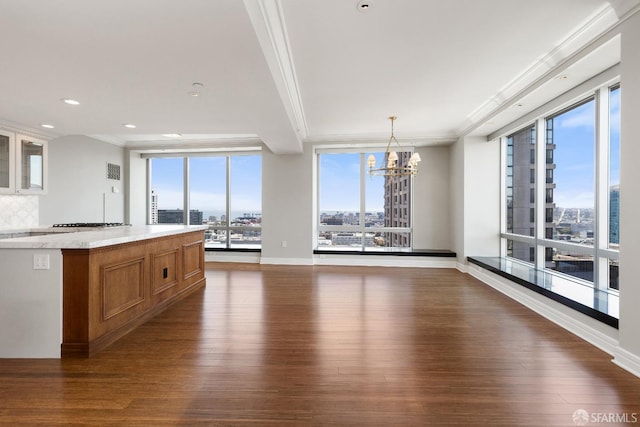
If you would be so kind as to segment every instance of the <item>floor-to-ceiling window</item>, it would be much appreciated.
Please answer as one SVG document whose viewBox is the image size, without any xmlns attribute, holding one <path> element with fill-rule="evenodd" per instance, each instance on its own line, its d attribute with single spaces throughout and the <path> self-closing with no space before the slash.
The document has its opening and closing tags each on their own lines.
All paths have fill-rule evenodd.
<svg viewBox="0 0 640 427">
<path fill-rule="evenodd" d="M 394 251 L 411 250 L 412 242 L 411 210 L 412 196 L 412 176 L 389 177 L 370 175 L 367 168 L 369 154 L 373 155 L 378 165 L 384 162 L 385 153 L 357 151 L 350 152 L 318 151 L 318 227 L 317 250 Z M 402 159 L 411 155 L 403 152 L 397 155 Z"/>
<path fill-rule="evenodd" d="M 261 249 L 262 205 L 262 172 L 261 155 L 257 153 L 247 154 L 213 155 L 191 155 L 187 157 L 155 157 L 148 155 L 150 175 L 150 205 L 149 220 L 151 224 L 157 223 L 204 224 L 210 226 L 205 232 L 205 249 L 240 249 L 257 250 Z"/>
<path fill-rule="evenodd" d="M 503 137 L 504 161 L 503 255 L 510 259 L 530 265 L 549 273 L 545 288 L 561 290 L 562 295 L 616 317 L 618 308 L 619 222 L 620 185 L 619 174 L 620 150 L 619 126 L 620 85 L 611 86 L 602 86 L 570 105 L 534 119 L 532 124 L 523 126 Z"/>
<path fill-rule="evenodd" d="M 181 157 L 170 157 L 168 158 L 156 158 L 150 159 L 151 166 L 150 170 L 151 190 L 151 209 L 149 222 L 152 224 L 185 223 L 184 216 L 184 159 Z"/>
</svg>

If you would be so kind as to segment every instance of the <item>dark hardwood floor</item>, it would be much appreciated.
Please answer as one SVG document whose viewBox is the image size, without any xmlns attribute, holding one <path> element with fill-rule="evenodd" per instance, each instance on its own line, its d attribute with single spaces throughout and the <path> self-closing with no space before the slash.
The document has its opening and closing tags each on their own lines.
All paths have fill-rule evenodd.
<svg viewBox="0 0 640 427">
<path fill-rule="evenodd" d="M 626 414 L 629 420 L 640 414 L 640 380 L 610 362 L 610 356 L 467 275 L 444 269 L 268 266 L 217 263 L 207 269 L 207 288 L 191 295 L 92 358 L 55 360 L 0 360 L 0 425 L 111 425 L 115 426 L 214 425 L 353 425 L 574 426 L 573 413 L 582 408 L 590 414 Z"/>
</svg>

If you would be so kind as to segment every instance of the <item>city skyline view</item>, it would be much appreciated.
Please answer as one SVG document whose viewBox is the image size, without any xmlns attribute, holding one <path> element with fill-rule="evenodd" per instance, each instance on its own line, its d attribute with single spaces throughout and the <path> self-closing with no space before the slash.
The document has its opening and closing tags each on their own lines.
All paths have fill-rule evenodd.
<svg viewBox="0 0 640 427">
<path fill-rule="evenodd" d="M 190 157 L 189 171 L 190 195 L 190 209 L 202 211 L 205 219 L 212 215 L 218 218 L 226 214 L 226 157 L 219 156 L 215 157 Z M 241 155 L 231 157 L 231 186 L 230 217 L 234 218 L 242 216 L 247 213 L 254 214 L 261 214 L 262 206 L 261 189 L 261 155 Z M 157 196 L 158 204 L 158 209 L 183 209 L 183 158 L 153 158 L 152 163 L 152 188 Z"/>
</svg>

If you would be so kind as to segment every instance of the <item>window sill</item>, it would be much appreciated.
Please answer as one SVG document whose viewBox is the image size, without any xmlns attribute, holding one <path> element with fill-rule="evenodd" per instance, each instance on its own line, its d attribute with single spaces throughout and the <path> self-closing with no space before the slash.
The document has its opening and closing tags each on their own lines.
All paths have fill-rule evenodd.
<svg viewBox="0 0 640 427">
<path fill-rule="evenodd" d="M 551 299 L 568 307 L 617 329 L 619 324 L 618 313 L 619 296 L 615 292 L 599 291 L 576 280 L 572 280 L 566 276 L 539 270 L 513 260 L 499 257 L 466 257 L 469 262 Z"/>
<path fill-rule="evenodd" d="M 217 248 L 205 247 L 205 252 L 235 252 L 256 253 L 261 253 L 261 249 L 255 248 Z"/>
<path fill-rule="evenodd" d="M 382 249 L 361 251 L 363 250 L 339 249 L 335 250 L 317 249 L 313 251 L 314 254 L 331 255 L 361 255 L 384 256 L 402 256 L 425 257 L 449 257 L 456 258 L 456 253 L 449 250 L 415 249 L 405 250 L 400 250 L 396 249 L 392 250 L 386 250 Z"/>
</svg>

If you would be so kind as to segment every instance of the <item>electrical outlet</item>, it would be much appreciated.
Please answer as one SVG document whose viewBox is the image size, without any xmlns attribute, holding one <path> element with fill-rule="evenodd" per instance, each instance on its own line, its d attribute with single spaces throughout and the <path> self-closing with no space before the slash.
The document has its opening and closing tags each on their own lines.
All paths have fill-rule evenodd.
<svg viewBox="0 0 640 427">
<path fill-rule="evenodd" d="M 287 241 L 285 240 L 284 239 L 281 243 L 282 248 L 286 248 L 287 246 Z"/>
<path fill-rule="evenodd" d="M 50 269 L 50 261 L 49 254 L 34 254 L 33 257 L 33 266 L 34 270 L 46 270 Z"/>
</svg>

